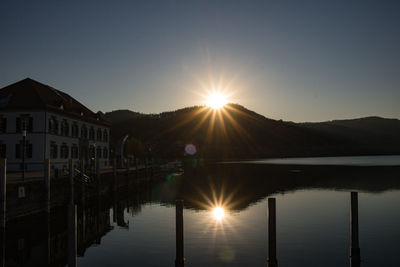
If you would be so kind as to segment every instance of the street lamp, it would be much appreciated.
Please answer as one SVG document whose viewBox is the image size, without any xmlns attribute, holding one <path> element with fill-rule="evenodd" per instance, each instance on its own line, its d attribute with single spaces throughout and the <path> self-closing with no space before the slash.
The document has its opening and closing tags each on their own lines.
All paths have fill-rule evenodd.
<svg viewBox="0 0 400 267">
<path fill-rule="evenodd" d="M 26 136 L 27 132 L 28 131 L 24 130 L 22 132 L 23 141 L 22 139 L 22 180 L 24 183 L 25 175 L 25 148 Z"/>
</svg>

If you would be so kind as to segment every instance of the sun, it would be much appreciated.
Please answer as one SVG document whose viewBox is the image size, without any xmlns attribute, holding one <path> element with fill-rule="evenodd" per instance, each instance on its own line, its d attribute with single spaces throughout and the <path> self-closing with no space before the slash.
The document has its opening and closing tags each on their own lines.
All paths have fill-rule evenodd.
<svg viewBox="0 0 400 267">
<path fill-rule="evenodd" d="M 217 92 L 213 93 L 212 93 L 207 97 L 207 101 L 206 105 L 214 109 L 219 109 L 226 105 L 227 103 L 227 96 L 221 93 Z"/>
<path fill-rule="evenodd" d="M 213 214 L 214 218 L 218 221 L 222 221 L 223 217 L 224 217 L 225 213 L 223 208 L 219 206 L 218 206 L 213 209 Z"/>
</svg>

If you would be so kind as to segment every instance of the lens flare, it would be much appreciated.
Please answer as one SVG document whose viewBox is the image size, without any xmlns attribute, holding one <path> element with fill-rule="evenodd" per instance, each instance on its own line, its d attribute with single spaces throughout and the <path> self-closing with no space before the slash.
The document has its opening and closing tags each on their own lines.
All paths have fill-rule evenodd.
<svg viewBox="0 0 400 267">
<path fill-rule="evenodd" d="M 197 150 L 195 145 L 193 144 L 188 144 L 185 146 L 185 150 L 186 154 L 191 155 L 192 155 L 192 156 L 196 154 Z"/>
</svg>

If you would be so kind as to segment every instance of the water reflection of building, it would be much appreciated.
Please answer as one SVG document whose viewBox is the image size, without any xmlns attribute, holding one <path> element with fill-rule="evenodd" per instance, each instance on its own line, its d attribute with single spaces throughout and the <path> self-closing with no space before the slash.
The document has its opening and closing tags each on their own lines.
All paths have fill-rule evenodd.
<svg viewBox="0 0 400 267">
<path fill-rule="evenodd" d="M 6 230 L 6 234 L 3 246 L 5 246 L 5 266 L 65 266 L 68 261 L 68 221 L 67 209 L 64 207 L 52 213 L 49 218 L 46 214 L 40 214 L 25 217 L 8 224 Z M 106 235 L 112 228 L 110 224 L 110 212 L 108 207 L 94 206 L 90 206 L 78 213 L 77 222 L 77 233 L 78 255 L 84 255 L 86 249 L 95 244 L 100 243 L 102 237 Z"/>
</svg>

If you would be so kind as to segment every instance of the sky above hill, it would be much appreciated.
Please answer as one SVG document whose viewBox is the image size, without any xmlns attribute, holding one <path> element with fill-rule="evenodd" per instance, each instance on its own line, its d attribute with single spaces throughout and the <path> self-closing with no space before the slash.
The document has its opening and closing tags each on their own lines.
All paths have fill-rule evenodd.
<svg viewBox="0 0 400 267">
<path fill-rule="evenodd" d="M 93 110 L 109 111 L 119 109 L 128 109 L 148 113 L 156 113 L 205 103 L 204 95 L 213 90 L 223 90 L 232 102 L 238 103 L 267 117 L 295 121 L 318 121 L 375 115 L 394 118 L 400 118 L 400 1 L 217 1 L 36 1 L 2 0 L 0 6 L 0 88 L 27 77 L 49 85 L 68 93 Z"/>
</svg>

